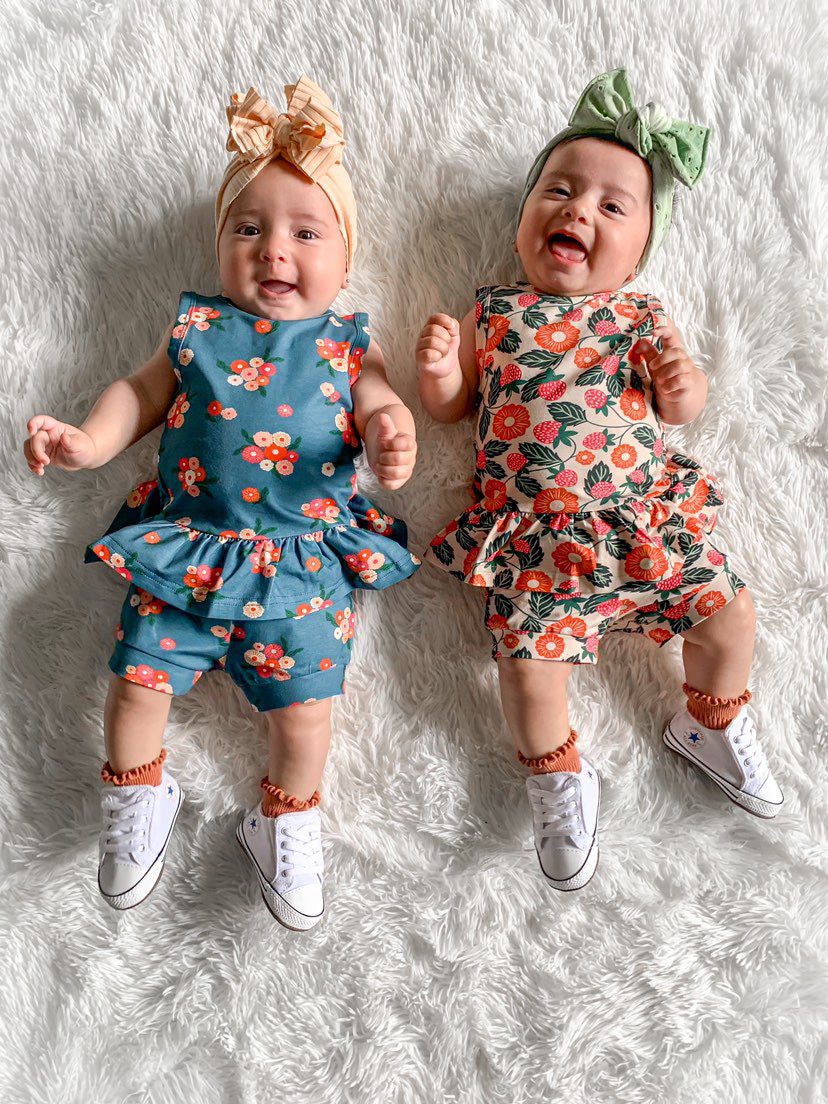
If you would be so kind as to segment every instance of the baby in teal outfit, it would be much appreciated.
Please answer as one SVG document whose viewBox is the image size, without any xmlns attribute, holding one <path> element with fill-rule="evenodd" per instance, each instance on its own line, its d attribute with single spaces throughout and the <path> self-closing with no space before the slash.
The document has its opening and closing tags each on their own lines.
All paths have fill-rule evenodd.
<svg viewBox="0 0 828 1104">
<path fill-rule="evenodd" d="M 313 927 L 324 911 L 318 787 L 329 748 L 332 697 L 342 692 L 354 628 L 352 589 L 382 589 L 411 575 L 419 562 L 405 547 L 405 527 L 357 494 L 354 461 L 364 444 L 368 461 L 384 487 L 399 488 L 413 471 L 416 449 L 413 417 L 386 381 L 382 356 L 363 313 L 340 316 L 329 309 L 350 273 L 356 237 L 354 195 L 340 158 L 344 144 L 340 118 L 321 89 L 304 77 L 287 89 L 288 111 L 280 115 L 253 90 L 228 108 L 230 162 L 218 197 L 216 245 L 223 295 L 211 297 L 186 292 L 155 353 L 139 371 L 107 388 L 81 428 L 39 414 L 30 421 L 25 451 L 31 470 L 41 476 L 49 463 L 71 470 L 100 466 L 163 422 L 157 477 L 136 487 L 104 536 L 87 551 L 87 560 L 102 560 L 131 583 L 118 627 L 105 715 L 106 750 L 99 888 L 107 903 L 120 910 L 139 904 L 157 883 L 181 801 L 181 790 L 165 768 L 162 738 L 172 695 L 186 693 L 205 671 L 223 667 L 267 720 L 270 742 L 263 801 L 239 824 L 237 839 L 255 868 L 265 902 L 278 921 L 297 930 Z"/>
</svg>

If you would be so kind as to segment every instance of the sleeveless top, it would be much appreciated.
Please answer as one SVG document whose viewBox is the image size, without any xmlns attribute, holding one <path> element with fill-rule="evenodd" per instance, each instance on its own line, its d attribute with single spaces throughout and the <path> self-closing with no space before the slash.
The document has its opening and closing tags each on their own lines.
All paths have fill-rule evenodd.
<svg viewBox="0 0 828 1104">
<path fill-rule="evenodd" d="M 301 615 L 310 599 L 356 588 L 382 589 L 411 575 L 419 562 L 406 548 L 406 527 L 358 495 L 354 460 L 362 448 L 354 421 L 351 387 L 357 381 L 370 338 L 366 314 L 338 316 L 331 310 L 311 319 L 272 321 L 246 313 L 226 298 L 183 293 L 168 350 L 178 383 L 160 441 L 157 478 L 136 486 L 102 538 L 87 548 L 86 561 L 102 560 L 127 579 L 174 606 L 209 617 L 276 618 Z"/>
<path fill-rule="evenodd" d="M 476 294 L 476 353 L 479 379 L 478 414 L 475 438 L 476 467 L 471 486 L 472 506 L 434 536 L 428 558 L 469 584 L 515 590 L 527 567 L 542 568 L 558 579 L 571 573 L 565 555 L 553 547 L 565 538 L 571 544 L 573 519 L 601 518 L 592 525 L 580 525 L 577 531 L 600 575 L 602 556 L 615 571 L 611 530 L 637 532 L 662 526 L 670 513 L 668 528 L 688 529 L 691 544 L 702 531 L 711 532 L 722 497 L 716 481 L 694 459 L 667 452 L 648 373 L 629 361 L 638 340 L 653 339 L 654 319 L 664 317 L 664 309 L 655 297 L 635 292 L 604 293 L 576 298 L 544 294 L 529 285 L 482 287 Z M 662 536 L 652 533 L 653 544 L 662 545 Z M 509 569 L 508 563 L 518 563 L 523 570 Z"/>
</svg>

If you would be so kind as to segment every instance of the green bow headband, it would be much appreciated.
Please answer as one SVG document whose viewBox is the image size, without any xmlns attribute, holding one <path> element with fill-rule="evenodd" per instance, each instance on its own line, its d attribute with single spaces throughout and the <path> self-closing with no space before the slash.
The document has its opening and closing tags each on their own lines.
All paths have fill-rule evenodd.
<svg viewBox="0 0 828 1104">
<path fill-rule="evenodd" d="M 587 136 L 612 138 L 631 148 L 649 164 L 652 172 L 652 222 L 650 235 L 638 267 L 640 272 L 662 243 L 671 224 L 674 191 L 677 180 L 691 189 L 701 176 L 706 160 L 710 130 L 691 123 L 672 119 L 660 104 L 650 102 L 640 109 L 634 106 L 626 71 L 617 69 L 594 78 L 583 92 L 570 117 L 569 126 L 554 137 L 535 159 L 526 181 L 517 218 L 518 226 L 528 196 L 534 187 L 552 149 L 564 140 Z"/>
</svg>

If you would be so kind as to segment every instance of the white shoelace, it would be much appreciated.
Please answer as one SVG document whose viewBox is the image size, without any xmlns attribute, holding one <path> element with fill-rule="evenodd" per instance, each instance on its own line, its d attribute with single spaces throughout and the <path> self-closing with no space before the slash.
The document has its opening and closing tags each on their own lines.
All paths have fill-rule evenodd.
<svg viewBox="0 0 828 1104">
<path fill-rule="evenodd" d="M 115 854 L 116 860 L 146 852 L 150 800 L 143 788 L 128 794 L 119 793 L 107 794 L 108 799 L 103 805 L 104 821 L 103 830 L 105 835 L 104 852 Z M 118 804 L 111 804 L 112 796 L 116 798 Z"/>
<path fill-rule="evenodd" d="M 731 737 L 731 743 L 737 754 L 742 760 L 749 779 L 760 777 L 763 781 L 769 772 L 769 768 L 766 757 L 757 739 L 755 726 L 749 718 L 745 718 L 738 736 Z"/>
<path fill-rule="evenodd" d="M 569 776 L 557 793 L 533 788 L 529 794 L 537 827 L 537 835 L 541 841 L 548 838 L 569 837 L 575 842 L 586 834 L 585 826 L 581 817 L 580 786 L 576 778 Z"/>
<path fill-rule="evenodd" d="M 277 844 L 279 851 L 279 862 L 281 878 L 290 878 L 295 884 L 310 881 L 323 873 L 323 856 L 318 823 L 311 821 L 302 824 L 280 825 L 278 833 Z"/>
</svg>

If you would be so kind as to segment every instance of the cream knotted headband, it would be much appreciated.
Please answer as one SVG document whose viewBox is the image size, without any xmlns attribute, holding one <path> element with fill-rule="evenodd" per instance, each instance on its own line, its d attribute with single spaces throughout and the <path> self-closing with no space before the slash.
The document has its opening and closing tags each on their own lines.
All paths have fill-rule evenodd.
<svg viewBox="0 0 828 1104">
<path fill-rule="evenodd" d="M 242 102 L 235 93 L 227 110 L 229 132 L 226 149 L 236 153 L 226 170 L 216 201 L 216 248 L 230 205 L 263 168 L 277 157 L 282 157 L 324 190 L 332 205 L 346 246 L 346 272 L 350 271 L 356 244 L 356 206 L 350 179 L 342 164 L 342 152 L 345 145 L 342 121 L 326 94 L 306 76 L 302 75 L 295 85 L 284 86 L 288 101 L 285 113 L 279 113 L 251 87 Z"/>
</svg>

